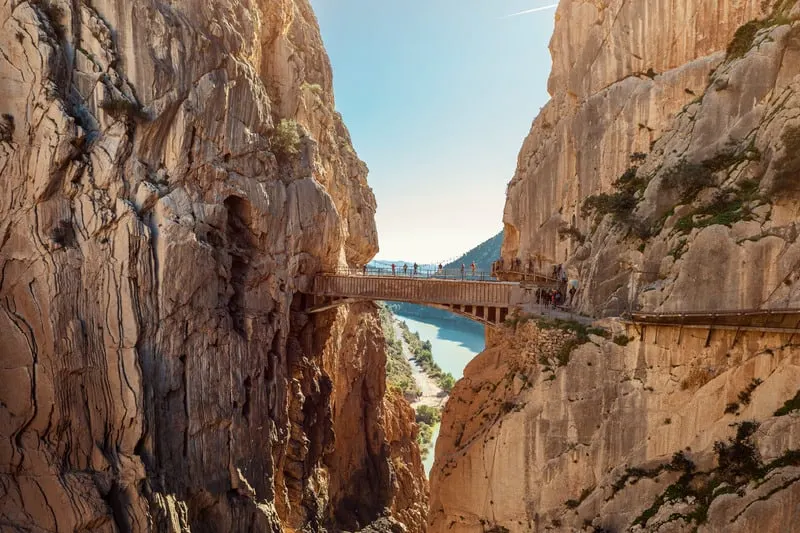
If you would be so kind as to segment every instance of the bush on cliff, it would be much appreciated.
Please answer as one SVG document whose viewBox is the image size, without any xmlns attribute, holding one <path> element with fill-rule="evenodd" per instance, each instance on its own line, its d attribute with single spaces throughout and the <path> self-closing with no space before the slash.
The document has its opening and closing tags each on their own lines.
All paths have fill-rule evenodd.
<svg viewBox="0 0 800 533">
<path fill-rule="evenodd" d="M 298 130 L 298 125 L 296 121 L 292 119 L 282 119 L 273 132 L 271 139 L 271 144 L 272 150 L 278 157 L 289 158 L 299 153 L 300 137 Z"/>
</svg>

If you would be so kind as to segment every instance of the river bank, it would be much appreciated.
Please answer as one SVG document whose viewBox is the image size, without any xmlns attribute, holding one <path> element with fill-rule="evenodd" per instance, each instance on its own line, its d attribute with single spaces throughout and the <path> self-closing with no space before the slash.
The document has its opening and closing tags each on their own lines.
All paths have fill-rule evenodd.
<svg viewBox="0 0 800 533">
<path fill-rule="evenodd" d="M 420 365 L 416 362 L 408 344 L 403 338 L 403 330 L 397 317 L 393 321 L 393 325 L 396 337 L 401 340 L 402 353 L 411 366 L 412 376 L 419 390 L 420 394 L 415 401 L 410 402 L 412 407 L 416 410 L 418 406 L 424 405 L 441 409 L 446 401 L 448 395 L 439 385 L 436 380 L 427 374 Z"/>
</svg>

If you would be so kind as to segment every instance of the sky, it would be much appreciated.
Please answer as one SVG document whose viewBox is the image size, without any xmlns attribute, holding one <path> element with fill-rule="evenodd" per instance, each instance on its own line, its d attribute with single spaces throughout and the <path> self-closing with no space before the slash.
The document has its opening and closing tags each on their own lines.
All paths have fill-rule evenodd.
<svg viewBox="0 0 800 533">
<path fill-rule="evenodd" d="M 549 99 L 545 86 L 552 66 L 548 46 L 553 29 L 555 0 L 328 0 L 311 0 L 319 21 L 323 39 L 333 67 L 336 107 L 343 115 L 357 153 L 370 169 L 368 179 L 377 199 L 376 218 L 380 248 L 377 258 L 439 263 L 458 256 L 501 230 L 506 186 L 516 167 L 517 154 L 535 116 Z"/>
</svg>

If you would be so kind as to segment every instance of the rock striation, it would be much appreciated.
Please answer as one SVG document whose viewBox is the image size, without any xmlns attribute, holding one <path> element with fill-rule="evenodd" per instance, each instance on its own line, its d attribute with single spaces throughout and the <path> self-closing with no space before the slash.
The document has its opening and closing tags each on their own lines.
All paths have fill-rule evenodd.
<svg viewBox="0 0 800 533">
<path fill-rule="evenodd" d="M 428 531 L 482 532 L 491 531 L 634 531 L 669 532 L 754 531 L 754 524 L 766 531 L 793 531 L 800 497 L 800 347 L 785 334 L 716 332 L 709 344 L 707 331 L 667 327 L 649 328 L 641 337 L 635 328 L 609 323 L 618 335 L 630 339 L 626 346 L 593 334 L 565 358 L 561 347 L 569 346 L 570 335 L 558 329 L 544 329 L 532 320 L 494 336 L 491 345 L 468 365 L 445 408 L 431 479 L 431 505 Z"/>
<path fill-rule="evenodd" d="M 332 96 L 331 70 L 312 10 L 306 0 L 198 2 L 29 0 L 0 2 L 0 181 L 0 466 L 0 523 L 29 531 L 259 531 L 376 528 L 421 531 L 426 502 L 413 421 L 406 406 L 384 393 L 384 354 L 376 311 L 371 305 L 339 309 L 313 319 L 304 313 L 303 295 L 316 271 L 364 263 L 376 253 L 375 201 Z M 378 485 L 373 491 L 361 485 L 365 478 Z"/>
<path fill-rule="evenodd" d="M 577 300 L 585 312 L 612 315 L 634 307 L 649 310 L 688 310 L 800 305 L 796 282 L 799 266 L 797 173 L 800 126 L 797 122 L 800 6 L 794 1 L 634 2 L 623 0 L 590 3 L 562 0 L 552 41 L 553 69 L 549 84 L 552 99 L 536 119 L 520 153 L 517 170 L 508 188 L 503 254 L 505 258 L 569 264 L 570 275 L 583 281 Z"/>
<path fill-rule="evenodd" d="M 800 4 L 794 0 L 643 1 L 617 0 L 594 1 L 561 0 L 551 45 L 553 69 L 548 86 L 552 100 L 542 109 L 520 151 L 516 173 L 508 186 L 502 258 L 540 265 L 565 263 L 570 277 L 581 281 L 577 301 L 581 312 L 610 317 L 629 310 L 664 311 L 800 307 L 800 225 Z M 774 331 L 744 331 L 654 326 L 638 329 L 609 318 L 601 323 L 612 335 L 608 339 L 575 325 L 545 323 L 522 315 L 503 332 L 489 336 L 487 350 L 470 363 L 445 408 L 432 474 L 429 532 L 610 531 L 691 532 L 795 531 L 800 500 L 800 349 L 796 335 Z"/>
</svg>

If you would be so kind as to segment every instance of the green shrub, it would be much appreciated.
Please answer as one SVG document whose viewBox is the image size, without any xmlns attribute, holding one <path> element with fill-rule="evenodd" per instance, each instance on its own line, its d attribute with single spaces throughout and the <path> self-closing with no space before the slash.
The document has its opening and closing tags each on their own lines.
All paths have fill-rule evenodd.
<svg viewBox="0 0 800 533">
<path fill-rule="evenodd" d="M 426 405 L 419 405 L 416 410 L 416 422 L 426 424 L 430 426 L 433 426 L 441 421 L 441 413 L 438 408 Z"/>
<path fill-rule="evenodd" d="M 730 60 L 744 56 L 752 47 L 757 32 L 764 28 L 766 25 L 765 21 L 752 20 L 737 29 L 732 40 L 729 44 L 727 50 L 727 59 Z"/>
<path fill-rule="evenodd" d="M 596 217 L 601 218 L 606 215 L 611 214 L 616 222 L 630 222 L 632 213 L 638 202 L 636 196 L 644 191 L 648 183 L 647 179 L 638 175 L 638 167 L 634 166 L 628 169 L 613 184 L 615 193 L 602 193 L 590 196 L 585 199 L 581 207 L 581 214 L 585 219 L 594 213 Z"/>
<path fill-rule="evenodd" d="M 614 335 L 613 342 L 621 346 L 626 346 L 630 341 L 631 340 L 627 335 L 623 334 L 619 334 L 615 336 Z"/>
<path fill-rule="evenodd" d="M 144 120 L 150 119 L 139 102 L 133 102 L 124 97 L 105 98 L 99 103 L 99 107 L 114 117 L 119 118 L 126 118 Z"/>
<path fill-rule="evenodd" d="M 739 478 L 752 479 L 758 475 L 762 465 L 752 437 L 758 427 L 757 422 L 746 421 L 737 425 L 737 434 L 726 442 L 718 441 L 714 444 L 714 450 L 717 455 L 718 469 L 726 480 L 734 481 Z"/>
<path fill-rule="evenodd" d="M 771 196 L 775 197 L 783 193 L 795 193 L 800 191 L 800 126 L 796 127 L 788 128 L 782 133 L 781 140 L 785 147 L 786 153 L 776 162 L 775 167 L 776 171 L 770 192 Z"/>
<path fill-rule="evenodd" d="M 299 153 L 300 139 L 297 122 L 292 119 L 282 119 L 273 132 L 271 139 L 272 150 L 278 157 L 289 158 Z"/>
<path fill-rule="evenodd" d="M 558 233 L 562 241 L 563 239 L 570 238 L 574 239 L 582 245 L 585 241 L 586 237 L 576 227 L 569 225 L 564 225 L 558 228 Z"/>
<path fill-rule="evenodd" d="M 751 400 L 751 394 L 763 381 L 759 378 L 755 378 L 748 385 L 745 390 L 741 391 L 738 395 L 739 402 L 743 405 L 749 405 Z"/>
<path fill-rule="evenodd" d="M 731 402 L 726 405 L 724 412 L 726 414 L 738 414 L 739 410 L 739 406 L 740 407 L 738 402 Z"/>
<path fill-rule="evenodd" d="M 782 407 L 775 411 L 774 416 L 783 416 L 788 414 L 793 411 L 800 410 L 800 390 L 798 390 L 796 394 L 793 398 L 786 401 Z"/>
<path fill-rule="evenodd" d="M 688 203 L 696 196 L 699 191 L 714 184 L 713 171 L 710 167 L 702 163 L 689 163 L 682 159 L 677 165 L 666 172 L 663 179 L 664 186 L 670 189 L 674 189 L 678 191 L 683 202 Z"/>
</svg>

